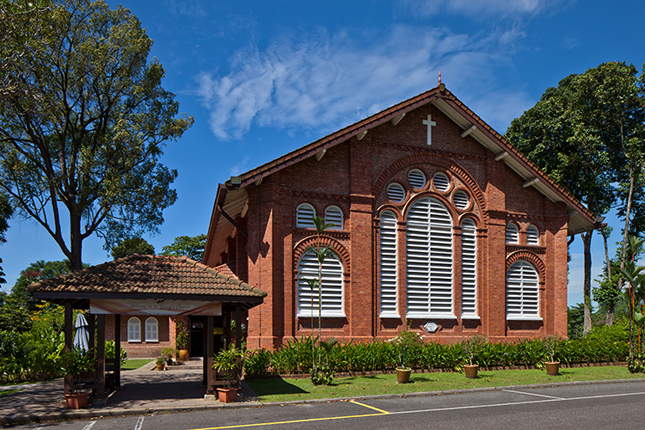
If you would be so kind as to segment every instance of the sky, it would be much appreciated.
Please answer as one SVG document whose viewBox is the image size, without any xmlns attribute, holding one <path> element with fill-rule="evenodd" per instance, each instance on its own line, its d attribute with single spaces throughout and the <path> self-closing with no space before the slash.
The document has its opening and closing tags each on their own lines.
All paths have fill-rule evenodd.
<svg viewBox="0 0 645 430">
<path fill-rule="evenodd" d="M 167 72 L 161 86 L 176 95 L 181 111 L 194 116 L 194 125 L 176 142 L 168 142 L 161 162 L 180 174 L 173 185 L 179 194 L 176 204 L 165 211 L 159 234 L 143 236 L 160 252 L 178 236 L 206 234 L 218 184 L 399 102 L 437 86 L 439 71 L 447 88 L 501 134 L 513 120 L 535 104 L 546 89 L 570 74 L 581 73 L 606 61 L 624 61 L 642 69 L 645 58 L 645 37 L 641 34 L 645 5 L 643 1 L 492 0 L 286 1 L 144 0 L 107 1 L 112 8 L 122 5 L 137 16 L 154 42 L 150 57 L 157 57 Z M 36 260 L 61 260 L 65 256 L 45 230 L 29 220 L 12 219 L 0 255 L 9 290 L 24 268 Z M 570 305 L 582 302 L 582 240 L 576 237 L 571 252 L 568 299 Z M 83 242 L 83 262 L 95 265 L 112 259 L 99 238 L 92 236 Z M 604 256 L 600 234 L 593 235 L 593 279 L 601 272 Z M 614 229 L 609 246 L 620 240 L 620 221 L 612 214 L 606 220 Z"/>
</svg>

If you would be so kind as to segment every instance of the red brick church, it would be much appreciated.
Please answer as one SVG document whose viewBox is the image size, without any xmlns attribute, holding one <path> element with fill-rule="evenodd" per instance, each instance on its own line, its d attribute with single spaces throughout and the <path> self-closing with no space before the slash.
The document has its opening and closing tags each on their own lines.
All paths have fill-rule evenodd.
<svg viewBox="0 0 645 430">
<path fill-rule="evenodd" d="M 317 215 L 336 225 L 325 232 L 321 240 L 334 251 L 323 263 L 322 301 L 322 337 L 360 341 L 394 337 L 406 322 L 426 338 L 448 343 L 477 333 L 495 340 L 511 340 L 532 336 L 567 335 L 567 236 L 597 228 L 594 215 L 538 169 L 442 85 L 382 111 L 219 185 L 209 230 L 204 263 L 211 267 L 228 267 L 241 280 L 268 293 L 262 305 L 248 311 L 248 346 L 274 348 L 291 338 L 310 335 L 312 314 L 317 328 L 318 294 L 310 289 L 305 280 L 317 277 L 317 262 L 308 248 L 316 242 L 312 216 Z"/>
</svg>

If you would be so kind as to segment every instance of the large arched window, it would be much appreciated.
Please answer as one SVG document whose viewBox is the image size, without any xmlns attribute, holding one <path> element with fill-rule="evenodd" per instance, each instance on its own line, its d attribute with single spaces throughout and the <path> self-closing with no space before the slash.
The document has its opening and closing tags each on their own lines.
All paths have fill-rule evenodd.
<svg viewBox="0 0 645 430">
<path fill-rule="evenodd" d="M 526 235 L 527 237 L 527 245 L 533 245 L 538 246 L 539 244 L 539 231 L 535 225 L 532 224 L 528 226 Z"/>
<path fill-rule="evenodd" d="M 335 226 L 328 228 L 331 230 L 343 230 L 343 212 L 338 206 L 332 205 L 326 208 L 325 213 L 325 223 L 333 223 Z"/>
<path fill-rule="evenodd" d="M 461 255 L 462 261 L 461 268 L 462 274 L 461 279 L 462 317 L 477 317 L 477 264 L 476 241 L 476 227 L 475 222 L 471 219 L 465 219 L 462 224 Z"/>
<path fill-rule="evenodd" d="M 530 262 L 523 260 L 518 260 L 510 266 L 507 273 L 506 280 L 506 314 L 508 320 L 519 319 L 539 319 L 539 279 L 538 274 L 535 268 Z"/>
<path fill-rule="evenodd" d="M 128 342 L 141 342 L 141 321 L 136 317 L 131 317 L 128 321 L 127 325 L 128 331 L 127 329 L 128 335 Z"/>
<path fill-rule="evenodd" d="M 380 317 L 398 317 L 397 306 L 397 292 L 398 288 L 397 275 L 397 219 L 395 214 L 391 211 L 387 210 L 381 214 L 380 227 L 380 309 Z"/>
<path fill-rule="evenodd" d="M 146 342 L 158 342 L 158 323 L 157 319 L 153 317 L 148 317 L 145 322 L 145 338 Z"/>
<path fill-rule="evenodd" d="M 513 223 L 514 222 L 509 222 L 506 227 L 506 243 L 511 244 L 518 244 L 519 242 L 519 230 L 517 224 Z"/>
<path fill-rule="evenodd" d="M 322 264 L 321 312 L 321 316 L 326 317 L 344 317 L 343 294 L 343 267 L 337 255 L 332 250 Z M 298 289 L 297 293 L 298 317 L 318 316 L 318 302 L 319 295 L 317 289 L 312 290 L 306 280 L 317 280 L 319 267 L 315 253 L 311 249 L 302 255 L 298 264 Z"/>
<path fill-rule="evenodd" d="M 407 318 L 444 317 L 453 318 L 453 292 L 452 271 L 453 261 L 452 238 L 452 219 L 446 207 L 438 199 L 426 197 L 415 202 L 411 207 L 407 216 L 406 252 L 407 306 Z"/>
<path fill-rule="evenodd" d="M 314 223 L 313 218 L 316 214 L 315 208 L 311 204 L 307 203 L 302 203 L 297 207 L 296 212 L 296 227 L 301 228 L 316 228 Z"/>
</svg>

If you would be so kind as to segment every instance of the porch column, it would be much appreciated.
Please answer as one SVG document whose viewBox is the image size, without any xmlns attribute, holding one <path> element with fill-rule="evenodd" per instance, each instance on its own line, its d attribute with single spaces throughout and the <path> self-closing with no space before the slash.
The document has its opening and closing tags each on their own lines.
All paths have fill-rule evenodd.
<svg viewBox="0 0 645 430">
<path fill-rule="evenodd" d="M 99 313 L 98 318 L 98 335 L 96 352 L 97 352 L 96 360 L 97 364 L 96 366 L 97 376 L 97 387 L 96 392 L 98 401 L 99 400 L 105 399 L 105 315 Z"/>
<path fill-rule="evenodd" d="M 214 316 L 208 315 L 206 318 L 205 338 L 206 342 L 204 350 L 204 357 L 203 364 L 204 362 L 203 376 L 205 380 L 206 390 L 207 394 L 213 394 L 214 390 L 210 384 L 215 378 L 213 366 L 214 346 Z"/>
<path fill-rule="evenodd" d="M 115 340 L 114 338 L 115 346 L 115 360 L 114 367 L 115 387 L 120 387 L 121 365 L 120 359 L 121 355 L 121 331 L 120 314 L 116 314 L 114 319 L 115 329 Z"/>
<path fill-rule="evenodd" d="M 242 329 L 241 331 L 242 317 L 242 312 L 241 305 L 236 303 L 235 308 L 235 344 L 236 348 L 240 349 L 241 347 L 241 337 Z"/>
<path fill-rule="evenodd" d="M 73 346 L 73 315 L 72 302 L 69 300 L 65 300 L 64 331 L 65 343 L 64 347 L 66 351 L 71 351 Z M 73 375 L 66 375 L 64 379 L 64 394 L 71 394 L 73 387 Z"/>
</svg>

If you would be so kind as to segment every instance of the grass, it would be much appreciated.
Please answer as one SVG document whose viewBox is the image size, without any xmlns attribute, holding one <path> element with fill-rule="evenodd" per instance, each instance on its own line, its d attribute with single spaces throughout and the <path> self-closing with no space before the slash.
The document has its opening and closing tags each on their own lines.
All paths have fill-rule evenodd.
<svg viewBox="0 0 645 430">
<path fill-rule="evenodd" d="M 11 390 L 6 390 L 0 391 L 0 398 L 11 395 L 12 394 L 22 390 L 23 389 L 15 389 Z"/>
<path fill-rule="evenodd" d="M 645 374 L 632 374 L 623 366 L 602 366 L 596 367 L 561 368 L 559 376 L 548 376 L 546 371 L 536 369 L 518 370 L 480 371 L 476 379 L 467 379 L 463 373 L 454 372 L 434 373 L 413 373 L 409 384 L 397 384 L 395 374 L 384 374 L 334 378 L 332 386 L 314 386 L 308 378 L 297 379 L 293 378 L 265 379 L 247 380 L 248 385 L 254 390 L 262 402 L 272 402 L 349 397 L 360 397 L 373 395 L 396 394 L 435 391 L 448 391 L 464 389 L 519 385 L 548 384 L 563 382 L 626 379 L 645 379 Z"/>
<path fill-rule="evenodd" d="M 122 370 L 133 370 L 138 369 L 154 360 L 148 359 L 127 359 L 122 367 Z"/>
</svg>

